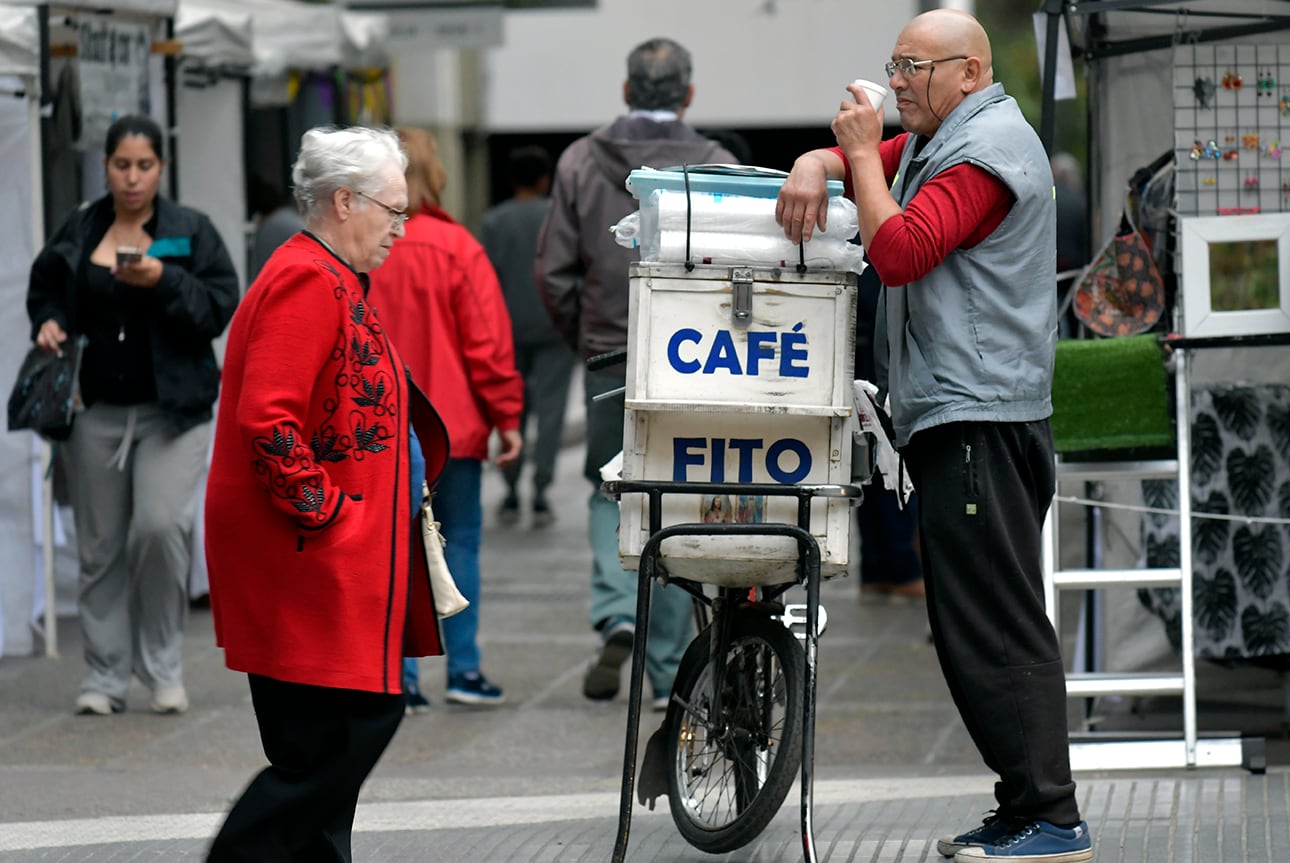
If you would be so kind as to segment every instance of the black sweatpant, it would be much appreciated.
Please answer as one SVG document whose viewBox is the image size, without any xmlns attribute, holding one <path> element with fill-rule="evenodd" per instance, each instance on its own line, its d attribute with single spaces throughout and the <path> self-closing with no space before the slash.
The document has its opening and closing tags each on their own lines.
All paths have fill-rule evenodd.
<svg viewBox="0 0 1290 863">
<path fill-rule="evenodd" d="M 1055 489 L 1054 455 L 1049 422 L 1043 421 L 1019 423 L 950 423 L 916 433 L 902 452 L 919 497 L 919 523 L 929 619 L 942 671 L 963 722 L 988 767 L 1000 776 L 995 792 L 1000 814 L 1072 826 L 1080 821 L 1070 770 L 1064 671 L 1055 633 L 1046 615 L 1042 585 L 1042 523 Z"/>
<path fill-rule="evenodd" d="M 360 788 L 393 736 L 404 714 L 405 700 L 402 694 L 384 694 L 289 683 L 257 675 L 248 675 L 252 699 L 264 751 L 271 765 L 255 776 L 230 811 L 208 853 L 207 863 L 350 863 L 352 826 Z"/>
</svg>

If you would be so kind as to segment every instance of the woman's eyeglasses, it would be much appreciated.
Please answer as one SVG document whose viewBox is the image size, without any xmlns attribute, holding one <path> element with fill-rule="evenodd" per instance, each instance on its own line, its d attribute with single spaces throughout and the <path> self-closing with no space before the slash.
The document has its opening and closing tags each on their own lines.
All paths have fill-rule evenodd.
<svg viewBox="0 0 1290 863">
<path fill-rule="evenodd" d="M 386 210 L 390 217 L 393 227 L 399 227 L 405 224 L 410 217 L 410 214 L 403 210 L 399 210 L 372 196 L 364 192 L 356 190 L 356 194 L 369 200 Z"/>
</svg>

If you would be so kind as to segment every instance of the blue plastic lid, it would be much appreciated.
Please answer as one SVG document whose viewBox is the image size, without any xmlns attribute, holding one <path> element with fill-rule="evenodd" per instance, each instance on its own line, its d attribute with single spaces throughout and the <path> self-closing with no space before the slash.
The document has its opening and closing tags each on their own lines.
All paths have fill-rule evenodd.
<svg viewBox="0 0 1290 863">
<path fill-rule="evenodd" d="M 707 164 L 687 166 L 690 191 L 764 198 L 776 198 L 787 176 L 786 172 L 750 166 Z M 643 200 L 654 190 L 686 191 L 686 177 L 682 167 L 663 169 L 640 168 L 632 171 L 626 182 L 626 188 L 636 199 Z M 829 197 L 843 195 L 844 186 L 841 181 L 831 180 L 827 184 Z"/>
</svg>

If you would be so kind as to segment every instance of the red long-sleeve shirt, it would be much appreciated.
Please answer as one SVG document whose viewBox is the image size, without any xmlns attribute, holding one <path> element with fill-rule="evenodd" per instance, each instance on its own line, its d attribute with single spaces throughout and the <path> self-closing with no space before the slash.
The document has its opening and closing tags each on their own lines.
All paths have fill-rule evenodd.
<svg viewBox="0 0 1290 863">
<path fill-rule="evenodd" d="M 1011 191 L 998 177 L 975 165 L 961 164 L 948 169 L 925 181 L 900 215 L 892 216 L 880 226 L 865 253 L 885 285 L 903 285 L 915 281 L 937 266 L 956 248 L 972 248 L 982 241 L 1000 225 L 1016 200 Z M 887 182 L 891 184 L 896 177 L 908 132 L 880 143 L 879 152 Z M 850 164 L 839 147 L 834 147 L 845 167 L 845 194 L 854 197 Z"/>
</svg>

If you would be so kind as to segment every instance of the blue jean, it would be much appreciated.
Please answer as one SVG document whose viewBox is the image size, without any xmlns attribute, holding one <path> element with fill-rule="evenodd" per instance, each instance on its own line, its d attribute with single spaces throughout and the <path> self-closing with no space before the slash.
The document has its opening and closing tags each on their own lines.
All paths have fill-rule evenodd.
<svg viewBox="0 0 1290 863">
<path fill-rule="evenodd" d="M 635 619 L 639 578 L 637 572 L 624 570 L 619 559 L 619 539 L 620 513 L 618 503 L 605 497 L 600 491 L 599 467 L 622 449 L 624 409 L 622 397 L 594 401 L 593 396 L 624 384 L 625 372 L 620 367 L 616 370 L 587 372 L 584 380 L 587 423 L 587 453 L 584 471 L 594 487 L 589 499 L 589 537 L 593 555 L 590 619 L 594 626 L 616 617 Z M 694 633 L 693 598 L 679 587 L 665 587 L 656 581 L 653 586 L 646 654 L 646 672 L 656 695 L 670 691 L 679 663 Z"/>
<path fill-rule="evenodd" d="M 470 603 L 468 609 L 441 621 L 449 678 L 480 669 L 481 659 L 477 641 L 481 584 L 479 563 L 482 523 L 482 461 L 475 459 L 448 459 L 434 492 L 435 514 L 446 542 L 444 553 L 446 562 L 460 591 Z M 416 659 L 404 658 L 403 678 L 405 693 L 418 691 L 418 675 Z M 423 476 L 425 463 L 419 444 L 414 442 L 411 461 L 413 478 Z M 420 508 L 420 484 L 414 482 L 413 497 Z"/>
</svg>

